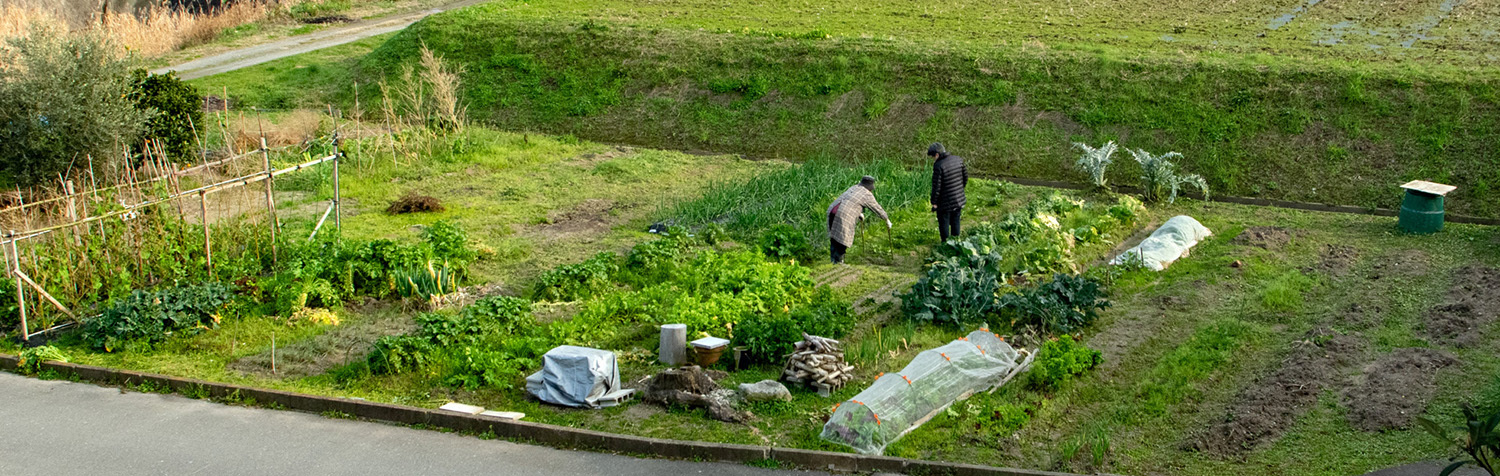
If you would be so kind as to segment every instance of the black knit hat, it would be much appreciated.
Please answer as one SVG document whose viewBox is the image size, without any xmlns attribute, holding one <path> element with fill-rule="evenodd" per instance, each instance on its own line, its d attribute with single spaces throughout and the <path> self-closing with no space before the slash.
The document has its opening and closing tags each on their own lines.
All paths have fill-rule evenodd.
<svg viewBox="0 0 1500 476">
<path fill-rule="evenodd" d="M 872 176 L 866 175 L 861 178 L 860 185 L 872 185 L 876 183 L 876 178 Z"/>
<path fill-rule="evenodd" d="M 942 156 L 947 155 L 944 145 L 938 142 L 933 142 L 929 147 L 927 151 L 927 156 Z"/>
</svg>

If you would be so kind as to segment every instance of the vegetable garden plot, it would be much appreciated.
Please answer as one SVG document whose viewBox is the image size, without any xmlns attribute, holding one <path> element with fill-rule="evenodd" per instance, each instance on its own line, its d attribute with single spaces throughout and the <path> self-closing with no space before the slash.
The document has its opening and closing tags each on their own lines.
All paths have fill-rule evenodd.
<svg viewBox="0 0 1500 476">
<path fill-rule="evenodd" d="M 900 373 L 882 375 L 866 390 L 838 406 L 821 434 L 821 439 L 849 446 L 864 454 L 881 454 L 885 447 L 921 425 L 956 401 L 964 399 L 976 392 L 1003 384 L 1028 366 L 1032 357 L 1028 351 L 1015 349 L 987 329 L 981 329 L 941 347 L 921 352 Z"/>
</svg>

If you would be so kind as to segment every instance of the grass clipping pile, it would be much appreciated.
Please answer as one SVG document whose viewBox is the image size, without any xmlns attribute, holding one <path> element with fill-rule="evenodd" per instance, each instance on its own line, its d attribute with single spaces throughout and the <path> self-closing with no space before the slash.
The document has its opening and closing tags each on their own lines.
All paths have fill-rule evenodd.
<svg viewBox="0 0 1500 476">
<path fill-rule="evenodd" d="M 853 398 L 839 405 L 821 433 L 821 439 L 851 447 L 863 454 L 882 454 L 885 447 L 921 425 L 956 401 L 964 399 L 976 392 L 1001 385 L 1030 365 L 1030 354 L 1013 348 L 987 329 L 981 329 L 941 347 L 921 352 L 899 373 L 882 375 L 868 388 Z"/>
<path fill-rule="evenodd" d="M 441 204 L 439 200 L 431 196 L 421 195 L 414 192 L 408 192 L 399 199 L 395 201 L 386 209 L 386 213 L 391 215 L 415 213 L 428 212 L 440 212 L 445 210 L 445 207 Z"/>
</svg>

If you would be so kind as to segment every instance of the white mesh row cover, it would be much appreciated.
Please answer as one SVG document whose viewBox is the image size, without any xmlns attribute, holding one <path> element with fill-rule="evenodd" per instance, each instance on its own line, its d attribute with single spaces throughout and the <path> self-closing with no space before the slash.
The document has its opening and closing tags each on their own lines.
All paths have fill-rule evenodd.
<svg viewBox="0 0 1500 476">
<path fill-rule="evenodd" d="M 1183 215 L 1171 218 L 1137 246 L 1122 253 L 1110 261 L 1110 265 L 1118 265 L 1138 257 L 1146 268 L 1156 271 L 1160 271 L 1179 258 L 1186 256 L 1191 248 L 1207 237 L 1212 236 L 1212 232 L 1191 217 Z"/>
<path fill-rule="evenodd" d="M 1022 368 L 1021 354 L 987 329 L 981 329 L 941 347 L 920 352 L 900 373 L 880 375 L 872 385 L 850 400 L 839 404 L 821 434 L 821 439 L 849 446 L 863 454 L 881 454 L 886 446 L 922 424 L 956 401 L 964 399 L 976 392 L 994 387 Z"/>
</svg>

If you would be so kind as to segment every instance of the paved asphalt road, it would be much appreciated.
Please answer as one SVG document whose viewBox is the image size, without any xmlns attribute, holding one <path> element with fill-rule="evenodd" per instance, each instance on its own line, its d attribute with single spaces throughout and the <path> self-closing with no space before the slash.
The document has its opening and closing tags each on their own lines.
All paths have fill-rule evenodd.
<svg viewBox="0 0 1500 476">
<path fill-rule="evenodd" d="M 486 0 L 463 0 L 440 7 L 375 19 L 358 21 L 342 26 L 290 37 L 267 43 L 205 57 L 152 71 L 157 74 L 175 70 L 182 79 L 194 79 L 230 71 L 312 51 L 339 45 L 382 34 L 398 31 L 431 14 L 481 3 Z"/>
<path fill-rule="evenodd" d="M 344 475 L 593 475 L 807 475 L 823 473 L 766 470 L 735 464 L 641 459 L 618 455 L 560 450 L 361 421 L 330 419 L 314 414 L 232 406 L 168 395 L 146 394 L 65 381 L 43 381 L 0 372 L 0 475 Z"/>
</svg>

